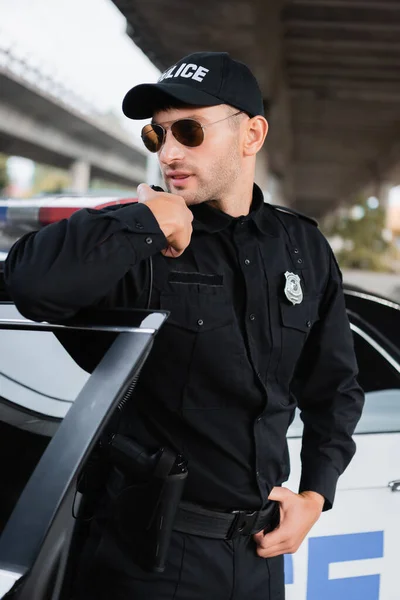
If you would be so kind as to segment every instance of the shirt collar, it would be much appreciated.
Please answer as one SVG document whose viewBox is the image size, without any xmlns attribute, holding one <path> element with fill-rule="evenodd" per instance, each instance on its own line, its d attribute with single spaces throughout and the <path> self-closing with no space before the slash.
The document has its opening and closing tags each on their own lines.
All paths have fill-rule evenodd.
<svg viewBox="0 0 400 600">
<path fill-rule="evenodd" d="M 235 218 L 211 206 L 206 202 L 196 205 L 190 207 L 194 216 L 193 227 L 195 231 L 206 231 L 210 233 L 215 233 L 223 230 L 230 226 L 235 221 L 251 221 L 255 223 L 259 230 L 270 235 L 274 235 L 269 211 L 265 211 L 265 204 L 262 191 L 255 183 L 253 189 L 253 195 L 251 209 L 248 215 Z"/>
</svg>

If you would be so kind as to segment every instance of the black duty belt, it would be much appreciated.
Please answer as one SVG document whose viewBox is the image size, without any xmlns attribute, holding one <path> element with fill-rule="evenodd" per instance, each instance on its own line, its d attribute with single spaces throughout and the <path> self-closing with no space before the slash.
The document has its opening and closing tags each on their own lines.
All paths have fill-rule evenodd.
<svg viewBox="0 0 400 600">
<path fill-rule="evenodd" d="M 224 512 L 205 508 L 197 504 L 181 501 L 178 506 L 173 525 L 173 530 L 203 537 L 218 539 L 232 539 L 240 535 L 249 536 L 262 530 L 266 533 L 273 530 L 279 523 L 280 514 L 278 502 L 271 501 L 265 510 L 256 511 L 234 510 Z M 130 484 L 123 473 L 114 467 L 108 479 L 107 486 L 108 493 L 111 498 L 116 498 L 124 488 L 127 488 Z"/>
<path fill-rule="evenodd" d="M 180 502 L 175 519 L 173 529 L 180 532 L 211 538 L 220 539 L 232 539 L 240 535 L 251 535 L 262 530 L 266 533 L 273 530 L 279 524 L 279 505 L 275 502 L 271 502 L 267 509 L 259 511 L 235 510 L 228 512 L 221 512 L 208 509 L 198 505 L 185 502 Z"/>
</svg>

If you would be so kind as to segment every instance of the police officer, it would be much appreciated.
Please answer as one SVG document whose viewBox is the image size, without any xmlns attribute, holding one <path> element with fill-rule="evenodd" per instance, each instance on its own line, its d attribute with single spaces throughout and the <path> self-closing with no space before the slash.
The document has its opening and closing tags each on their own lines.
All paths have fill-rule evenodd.
<svg viewBox="0 0 400 600">
<path fill-rule="evenodd" d="M 127 118 L 152 120 L 141 132 L 146 149 L 157 154 L 167 192 L 154 190 L 144 183 L 138 187 L 139 203 L 96 210 L 85 209 L 64 220 L 21 238 L 11 250 L 6 265 L 6 283 L 18 309 L 30 319 L 65 322 L 91 307 L 160 308 L 170 311 L 169 319 L 156 338 L 152 352 L 145 365 L 133 398 L 124 415 L 119 430 L 151 450 L 166 445 L 185 456 L 189 472 L 182 505 L 178 510 L 165 572 L 158 574 L 145 571 L 104 512 L 94 520 L 92 537 L 76 595 L 79 600 L 178 599 L 284 599 L 283 554 L 295 552 L 322 512 L 332 507 L 337 481 L 356 451 L 352 436 L 363 406 L 363 394 L 356 380 L 357 368 L 343 294 L 341 276 L 329 245 L 312 219 L 265 203 L 260 188 L 253 183 L 256 157 L 263 145 L 268 127 L 258 84 L 249 69 L 225 53 L 198 52 L 182 59 L 163 74 L 158 83 L 138 85 L 128 92 L 122 106 Z M 298 493 L 281 486 L 289 474 L 286 432 L 298 405 L 304 424 L 302 451 L 302 476 Z M 141 538 L 130 540 L 140 556 Z"/>
</svg>

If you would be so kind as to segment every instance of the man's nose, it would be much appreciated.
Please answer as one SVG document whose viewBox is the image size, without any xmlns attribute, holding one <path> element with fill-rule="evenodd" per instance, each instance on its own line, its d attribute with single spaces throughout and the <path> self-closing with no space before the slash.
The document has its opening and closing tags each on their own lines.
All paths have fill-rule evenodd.
<svg viewBox="0 0 400 600">
<path fill-rule="evenodd" d="M 165 138 L 164 143 L 159 153 L 159 162 L 166 164 L 170 164 L 173 162 L 183 159 L 185 154 L 185 147 L 176 140 L 171 131 L 172 130 L 167 130 Z"/>
</svg>

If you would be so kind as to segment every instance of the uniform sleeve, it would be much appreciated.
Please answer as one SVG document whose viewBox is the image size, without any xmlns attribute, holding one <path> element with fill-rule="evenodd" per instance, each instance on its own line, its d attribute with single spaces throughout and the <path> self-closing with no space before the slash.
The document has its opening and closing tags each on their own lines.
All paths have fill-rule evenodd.
<svg viewBox="0 0 400 600">
<path fill-rule="evenodd" d="M 355 452 L 355 444 L 352 437 L 363 408 L 364 395 L 356 379 L 358 372 L 351 331 L 346 311 L 342 285 L 342 277 L 332 252 L 329 247 L 329 278 L 319 309 L 320 319 L 314 326 L 307 341 L 297 368 L 293 386 L 304 424 L 301 458 L 302 462 L 302 473 L 299 492 L 308 490 L 318 492 L 326 498 L 324 510 L 332 508 L 338 478 L 347 467 Z"/>
<path fill-rule="evenodd" d="M 69 218 L 47 226 L 36 232 L 29 233 L 16 242 L 10 251 L 5 264 L 5 281 L 7 290 L 20 312 L 28 318 L 39 321 L 57 321 L 69 319 L 82 309 L 96 304 L 109 294 L 130 269 L 138 275 L 140 264 L 147 258 L 159 252 L 167 246 L 167 241 L 150 209 L 145 204 L 133 203 L 122 206 L 115 206 L 99 210 L 85 209 L 76 212 Z"/>
</svg>

